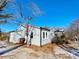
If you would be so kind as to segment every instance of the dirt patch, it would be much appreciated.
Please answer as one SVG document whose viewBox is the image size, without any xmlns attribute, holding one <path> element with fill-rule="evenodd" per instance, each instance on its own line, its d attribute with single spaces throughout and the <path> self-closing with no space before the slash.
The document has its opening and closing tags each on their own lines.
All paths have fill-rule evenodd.
<svg viewBox="0 0 79 59">
<path fill-rule="evenodd" d="M 2 57 L 4 56 L 0 57 L 0 59 L 13 59 L 17 56 L 13 55 L 9 55 L 11 56 L 6 56 Z"/>
<path fill-rule="evenodd" d="M 49 44 L 51 43 L 47 44 L 41 47 L 33 45 L 29 46 L 24 45 L 26 46 L 23 47 L 34 49 L 33 50 L 37 51 L 41 51 L 46 53 L 50 53 L 54 50 L 52 49 L 57 45 L 55 44 Z"/>
<path fill-rule="evenodd" d="M 35 57 L 39 57 L 39 55 L 38 54 L 31 52 L 33 53 L 28 54 L 31 56 Z"/>
<path fill-rule="evenodd" d="M 69 46 L 76 49 L 79 49 L 79 43 L 77 42 L 71 42 L 70 44 L 66 44 Z"/>
</svg>

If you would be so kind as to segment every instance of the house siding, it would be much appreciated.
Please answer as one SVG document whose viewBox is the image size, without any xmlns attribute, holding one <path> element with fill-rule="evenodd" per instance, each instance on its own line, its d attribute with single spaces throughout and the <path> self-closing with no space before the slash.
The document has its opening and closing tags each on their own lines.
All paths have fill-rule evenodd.
<svg viewBox="0 0 79 59">
<path fill-rule="evenodd" d="M 26 34 L 27 30 L 27 26 L 26 28 L 21 26 L 22 27 L 20 27 L 16 30 L 19 32 L 14 32 L 10 33 L 10 42 L 17 43 L 19 43 L 20 39 L 21 38 L 25 38 L 25 44 L 27 41 L 27 44 L 35 45 L 40 46 L 44 45 L 51 42 L 51 36 L 50 38 L 51 34 L 50 36 L 51 32 L 47 29 L 41 28 L 42 27 L 38 28 L 30 26 L 28 28 L 28 38 Z M 33 38 L 30 37 L 32 36 L 30 36 L 33 31 Z M 45 33 L 45 37 L 44 39 L 43 33 Z"/>
<path fill-rule="evenodd" d="M 45 30 L 42 30 L 41 34 L 42 32 L 42 45 L 44 45 L 51 42 L 51 41 L 49 37 L 50 32 Z M 43 37 L 43 33 L 45 33 L 45 36 L 44 34 L 45 37 Z M 47 36 L 46 34 L 47 32 Z"/>
<path fill-rule="evenodd" d="M 33 38 L 31 40 L 31 44 L 35 45 L 40 46 L 40 29 L 36 28 L 35 28 L 32 30 L 33 34 Z M 29 36 L 30 36 L 30 35 L 29 34 Z"/>
</svg>

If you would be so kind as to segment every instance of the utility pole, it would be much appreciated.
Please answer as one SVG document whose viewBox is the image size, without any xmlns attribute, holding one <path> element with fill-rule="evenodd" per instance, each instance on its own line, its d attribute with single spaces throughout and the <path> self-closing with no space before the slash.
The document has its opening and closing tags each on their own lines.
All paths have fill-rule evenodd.
<svg viewBox="0 0 79 59">
<path fill-rule="evenodd" d="M 29 24 L 31 23 L 29 23 L 32 19 L 32 17 L 30 16 L 28 16 L 27 23 L 27 28 L 26 32 L 27 40 L 29 40 L 28 36 L 29 34 Z M 27 45 L 28 44 L 30 43 L 26 41 Z"/>
</svg>

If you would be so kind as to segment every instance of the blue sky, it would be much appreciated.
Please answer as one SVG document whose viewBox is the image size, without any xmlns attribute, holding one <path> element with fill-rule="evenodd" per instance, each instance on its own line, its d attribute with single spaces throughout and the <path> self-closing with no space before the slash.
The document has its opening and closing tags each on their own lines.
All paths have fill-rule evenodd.
<svg viewBox="0 0 79 59">
<path fill-rule="evenodd" d="M 40 16 L 34 16 L 31 22 L 29 23 L 32 24 L 34 26 L 40 26 L 55 27 L 68 27 L 69 23 L 74 20 L 74 19 L 79 17 L 79 0 L 30 0 L 33 2 L 39 7 L 42 12 L 42 15 Z M 23 7 L 24 5 L 23 12 L 25 16 L 28 14 L 28 13 L 26 9 L 24 9 L 25 7 L 28 3 L 29 0 L 17 0 L 17 2 L 19 2 L 23 3 Z M 5 28 L 8 28 L 4 30 L 8 31 L 14 30 L 17 28 L 13 26 L 13 27 L 9 25 L 5 26 Z"/>
</svg>

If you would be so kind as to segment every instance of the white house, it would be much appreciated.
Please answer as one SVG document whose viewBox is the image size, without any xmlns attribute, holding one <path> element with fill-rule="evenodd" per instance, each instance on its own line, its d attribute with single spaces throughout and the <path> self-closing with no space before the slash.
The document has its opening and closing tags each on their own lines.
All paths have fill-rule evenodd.
<svg viewBox="0 0 79 59">
<path fill-rule="evenodd" d="M 52 35 L 52 31 L 50 31 L 50 29 L 39 27 L 35 27 L 26 25 L 22 25 L 16 30 L 18 31 L 12 32 L 10 34 L 10 42 L 17 43 L 19 43 L 20 39 L 21 38 L 25 38 L 25 43 L 29 44 L 32 45 L 30 44 L 34 45 L 41 46 L 51 42 L 51 40 L 53 36 Z M 27 37 L 27 35 L 28 35 L 28 36 Z"/>
</svg>

